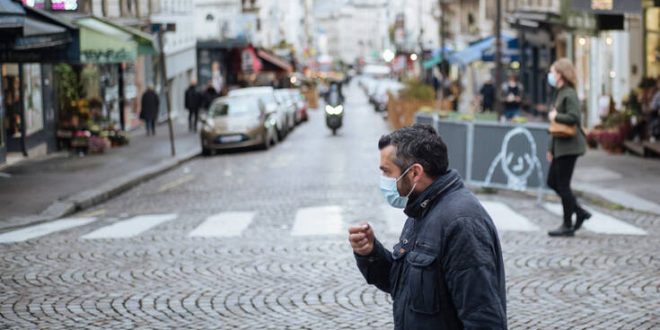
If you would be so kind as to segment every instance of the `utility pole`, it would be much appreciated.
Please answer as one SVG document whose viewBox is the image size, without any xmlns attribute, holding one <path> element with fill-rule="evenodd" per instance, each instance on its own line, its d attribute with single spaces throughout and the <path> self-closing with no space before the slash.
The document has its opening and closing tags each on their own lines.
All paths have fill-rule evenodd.
<svg viewBox="0 0 660 330">
<path fill-rule="evenodd" d="M 495 109 L 499 116 L 503 115 L 502 114 L 502 102 L 500 95 L 500 91 L 502 83 L 502 66 L 501 23 L 502 16 L 501 7 L 501 0 L 496 0 L 496 11 L 495 34 L 495 100 Z"/>
<path fill-rule="evenodd" d="M 152 24 L 152 31 L 156 31 L 158 35 L 159 51 L 159 57 L 161 76 L 161 92 L 164 93 L 166 99 L 167 113 L 167 117 L 172 156 L 176 155 L 174 140 L 173 126 L 171 116 L 171 109 L 170 92 L 167 80 L 166 64 L 165 62 L 164 43 L 163 36 L 166 31 L 176 31 L 176 27 L 175 24 Z"/>
</svg>

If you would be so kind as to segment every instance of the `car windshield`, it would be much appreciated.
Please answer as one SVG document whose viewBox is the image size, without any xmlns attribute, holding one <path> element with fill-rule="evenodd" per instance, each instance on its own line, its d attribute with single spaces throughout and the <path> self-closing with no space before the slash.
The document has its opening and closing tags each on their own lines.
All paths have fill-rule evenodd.
<svg viewBox="0 0 660 330">
<path fill-rule="evenodd" d="M 245 98 L 241 97 L 239 98 L 229 98 L 216 103 L 211 107 L 210 112 L 210 117 L 227 116 L 243 116 L 253 114 L 258 114 L 259 110 L 258 103 L 254 99 L 250 98 Z"/>
</svg>

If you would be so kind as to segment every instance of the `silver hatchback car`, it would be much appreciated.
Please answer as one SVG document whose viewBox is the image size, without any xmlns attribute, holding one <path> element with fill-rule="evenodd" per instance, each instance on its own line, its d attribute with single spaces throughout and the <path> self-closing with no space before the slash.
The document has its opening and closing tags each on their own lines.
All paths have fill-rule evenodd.
<svg viewBox="0 0 660 330">
<path fill-rule="evenodd" d="M 217 99 L 212 103 L 205 117 L 201 134 L 202 153 L 207 156 L 218 150 L 258 146 L 263 149 L 267 149 L 278 141 L 276 129 L 276 119 L 273 111 L 269 111 L 259 99 L 249 96 L 229 96 Z"/>
</svg>

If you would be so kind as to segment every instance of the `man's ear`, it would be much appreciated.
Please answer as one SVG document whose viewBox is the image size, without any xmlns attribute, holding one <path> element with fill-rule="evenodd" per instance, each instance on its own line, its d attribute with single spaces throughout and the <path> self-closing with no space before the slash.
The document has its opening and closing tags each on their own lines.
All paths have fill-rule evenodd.
<svg viewBox="0 0 660 330">
<path fill-rule="evenodd" d="M 425 171 L 422 165 L 418 163 L 416 163 L 412 165 L 412 167 L 411 171 L 412 171 L 414 176 L 416 177 L 420 177 L 420 179 L 423 175 L 424 177 Z"/>
</svg>

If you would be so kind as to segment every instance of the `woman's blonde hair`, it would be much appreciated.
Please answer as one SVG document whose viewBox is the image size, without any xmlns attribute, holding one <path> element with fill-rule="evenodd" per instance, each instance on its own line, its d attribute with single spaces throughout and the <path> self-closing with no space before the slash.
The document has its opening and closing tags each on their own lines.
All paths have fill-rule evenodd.
<svg viewBox="0 0 660 330">
<path fill-rule="evenodd" d="M 574 88 L 577 86 L 577 80 L 576 71 L 574 66 L 571 61 L 566 58 L 562 58 L 555 61 L 552 65 L 556 72 L 560 74 L 565 83 L 569 85 Z"/>
</svg>

